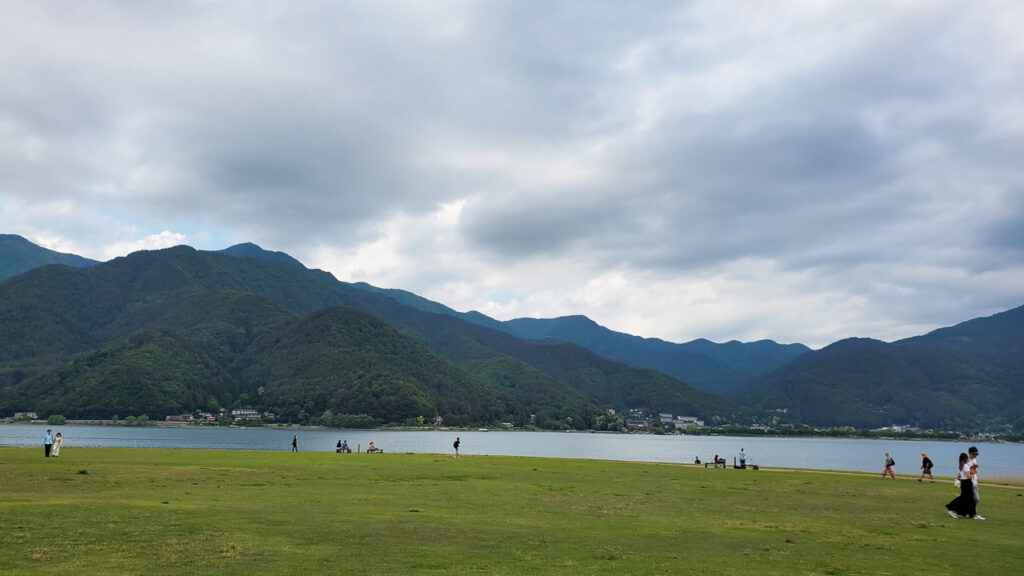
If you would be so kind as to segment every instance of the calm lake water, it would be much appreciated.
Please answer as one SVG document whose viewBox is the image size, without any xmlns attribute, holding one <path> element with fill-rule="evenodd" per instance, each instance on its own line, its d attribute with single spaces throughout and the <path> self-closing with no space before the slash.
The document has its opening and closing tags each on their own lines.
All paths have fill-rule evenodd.
<svg viewBox="0 0 1024 576">
<path fill-rule="evenodd" d="M 345 439 L 352 448 L 365 450 L 370 440 L 387 452 L 432 453 L 451 453 L 453 439 L 460 437 L 462 454 L 527 456 L 680 463 L 692 463 L 696 457 L 708 462 L 718 453 L 730 463 L 742 447 L 747 454 L 749 463 L 763 466 L 834 470 L 882 472 L 885 452 L 890 452 L 897 462 L 896 474 L 915 476 L 920 474 L 921 452 L 926 452 L 935 463 L 935 474 L 943 476 L 954 476 L 957 456 L 969 447 L 969 443 L 908 440 L 701 436 L 672 436 L 509 431 L 426 431 L 294 430 L 265 428 L 68 426 L 51 427 L 63 434 L 64 455 L 71 455 L 76 447 L 121 447 L 252 450 L 290 450 L 293 436 L 297 435 L 299 451 L 333 452 L 338 441 Z M 982 481 L 998 479 L 1024 479 L 1024 444 L 981 443 L 979 447 Z M 47 425 L 0 425 L 0 446 L 41 446 Z"/>
</svg>

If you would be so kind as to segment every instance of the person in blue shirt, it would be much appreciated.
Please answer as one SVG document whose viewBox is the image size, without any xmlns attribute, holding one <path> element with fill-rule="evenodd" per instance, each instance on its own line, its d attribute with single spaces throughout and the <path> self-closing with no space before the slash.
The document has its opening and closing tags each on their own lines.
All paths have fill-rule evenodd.
<svg viewBox="0 0 1024 576">
<path fill-rule="evenodd" d="M 48 429 L 45 434 L 43 440 L 44 449 L 45 457 L 50 457 L 52 448 L 54 442 L 54 438 L 52 434 L 52 430 Z"/>
</svg>

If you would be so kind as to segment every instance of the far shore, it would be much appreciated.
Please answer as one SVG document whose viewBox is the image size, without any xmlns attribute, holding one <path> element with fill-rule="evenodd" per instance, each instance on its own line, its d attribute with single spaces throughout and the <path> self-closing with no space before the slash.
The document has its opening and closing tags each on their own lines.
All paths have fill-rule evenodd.
<svg viewBox="0 0 1024 576">
<path fill-rule="evenodd" d="M 250 429 L 315 430 L 418 431 L 482 431 L 566 433 L 627 434 L 658 434 L 654 432 L 578 430 L 551 430 L 534 428 L 476 427 L 434 427 L 384 426 L 362 429 L 348 429 L 296 424 L 268 423 L 233 424 L 226 426 L 219 424 L 171 421 L 151 420 L 141 423 L 128 423 L 124 420 L 82 419 L 75 420 L 67 419 L 64 425 L 185 428 L 196 427 Z M 1024 443 L 1024 440 L 993 438 L 988 435 L 954 438 L 933 436 L 926 434 L 873 435 L 865 434 L 831 434 L 824 432 L 810 434 L 744 433 L 730 430 L 721 432 L 711 432 L 700 434 L 688 434 L 681 432 L 663 434 L 673 435 L 786 438 L 835 438 L 868 439 L 898 441 L 905 440 L 913 441 L 920 440 L 939 442 L 1010 443 Z M 50 425 L 46 420 L 16 421 L 9 419 L 0 419 L 0 424 Z"/>
</svg>

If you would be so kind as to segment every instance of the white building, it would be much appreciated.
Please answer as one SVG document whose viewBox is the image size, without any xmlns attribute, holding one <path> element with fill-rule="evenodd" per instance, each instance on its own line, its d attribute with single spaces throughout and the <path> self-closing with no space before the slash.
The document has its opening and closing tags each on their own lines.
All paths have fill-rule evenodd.
<svg viewBox="0 0 1024 576">
<path fill-rule="evenodd" d="M 700 420 L 696 417 L 692 416 L 680 416 L 671 422 L 675 427 L 680 429 L 685 428 L 689 425 L 693 425 L 697 427 L 704 427 L 704 421 Z"/>
<path fill-rule="evenodd" d="M 231 411 L 232 417 L 236 420 L 254 420 L 260 418 L 259 412 L 253 409 L 235 409 Z"/>
</svg>

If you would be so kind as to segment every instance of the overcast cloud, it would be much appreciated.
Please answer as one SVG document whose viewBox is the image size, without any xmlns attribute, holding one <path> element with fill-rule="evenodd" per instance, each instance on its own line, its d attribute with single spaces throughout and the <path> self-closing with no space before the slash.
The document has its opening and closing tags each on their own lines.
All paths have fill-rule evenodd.
<svg viewBox="0 0 1024 576">
<path fill-rule="evenodd" d="M 680 342 L 698 338 L 802 342 L 817 348 L 850 335 L 895 340 L 1024 304 L 1024 28 L 1024 4 L 1014 1 L 594 2 L 503 1 L 315 2 L 0 2 L 0 232 L 20 234 L 48 248 L 105 260 L 140 249 L 186 244 L 209 250 L 249 241 L 333 273 L 339 279 L 409 290 L 459 310 L 478 310 L 499 319 L 583 314 L 614 330 Z"/>
</svg>

